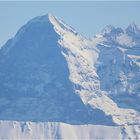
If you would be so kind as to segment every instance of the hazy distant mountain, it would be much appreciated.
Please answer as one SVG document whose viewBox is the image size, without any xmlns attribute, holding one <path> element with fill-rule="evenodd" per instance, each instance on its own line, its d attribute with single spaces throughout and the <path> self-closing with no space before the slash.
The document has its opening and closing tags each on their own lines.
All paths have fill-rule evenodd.
<svg viewBox="0 0 140 140">
<path fill-rule="evenodd" d="M 0 138 L 13 138 L 17 139 L 26 138 L 50 138 L 54 139 L 61 138 L 88 138 L 140 138 L 140 106 L 139 108 L 140 97 L 140 30 L 138 26 L 134 24 L 128 26 L 126 30 L 109 25 L 105 27 L 100 35 L 96 35 L 93 39 L 87 39 L 77 33 L 74 29 L 52 15 L 47 15 L 33 18 L 18 31 L 14 38 L 10 39 L 0 50 L 0 131 L 3 132 L 0 136 Z M 4 133 L 4 129 L 7 129 L 8 135 Z M 39 130 L 38 134 L 35 133 Z"/>
</svg>

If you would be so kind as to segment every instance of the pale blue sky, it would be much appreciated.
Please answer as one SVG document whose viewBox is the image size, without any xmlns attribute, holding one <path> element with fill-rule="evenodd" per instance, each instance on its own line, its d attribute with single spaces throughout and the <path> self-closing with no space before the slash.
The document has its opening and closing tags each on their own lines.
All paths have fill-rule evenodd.
<svg viewBox="0 0 140 140">
<path fill-rule="evenodd" d="M 114 2 L 110 2 L 112 1 L 106 2 L 97 2 L 93 1 L 87 2 L 73 2 L 75 1 L 67 2 L 30 2 L 25 1 L 23 2 L 10 2 L 6 1 L 8 2 L 0 2 L 0 45 L 2 45 L 5 41 L 14 36 L 14 35 L 20 27 L 33 17 L 43 15 L 49 13 L 50 13 L 65 21 L 68 24 L 73 27 L 79 32 L 83 35 L 87 37 L 91 37 L 100 32 L 106 25 L 110 24 L 115 26 L 124 28 L 128 26 L 128 24 L 133 23 L 137 23 L 135 24 L 140 25 L 140 3 L 139 1 L 135 2 L 120 2 L 122 1 Z"/>
</svg>

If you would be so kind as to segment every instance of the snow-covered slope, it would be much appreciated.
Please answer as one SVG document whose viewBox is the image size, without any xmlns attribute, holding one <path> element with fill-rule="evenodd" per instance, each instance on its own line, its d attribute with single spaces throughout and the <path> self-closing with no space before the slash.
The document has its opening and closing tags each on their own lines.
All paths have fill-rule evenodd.
<svg viewBox="0 0 140 140">
<path fill-rule="evenodd" d="M 110 126 L 92 125 L 91 124 L 85 125 L 72 125 L 63 123 L 53 122 L 45 122 L 43 123 L 39 122 L 33 123 L 35 122 L 28 122 L 4 121 L 0 121 L 0 139 L 25 139 L 43 139 L 41 140 L 48 139 L 94 139 L 138 139 L 140 136 L 140 127 L 136 125 L 132 126 Z M 6 132 L 5 130 L 6 128 Z"/>
<path fill-rule="evenodd" d="M 100 35 L 96 35 L 93 39 L 87 39 L 77 33 L 74 29 L 52 15 L 46 15 L 32 19 L 18 31 L 14 38 L 10 39 L 0 50 L 0 120 L 4 120 L 0 122 L 0 138 L 8 138 L 3 133 L 4 129 L 8 129 L 8 137 L 15 138 L 15 139 L 22 138 L 91 138 L 134 138 L 139 137 L 140 114 L 139 109 L 139 79 L 140 73 L 139 68 L 140 64 L 139 29 L 136 25 L 130 25 L 125 31 L 119 28 L 116 28 L 109 25 L 104 29 Z M 26 130 L 28 131 L 23 131 L 27 123 L 31 127 Z M 41 130 L 37 136 L 35 132 Z M 113 134 L 110 135 L 110 130 Z"/>
</svg>

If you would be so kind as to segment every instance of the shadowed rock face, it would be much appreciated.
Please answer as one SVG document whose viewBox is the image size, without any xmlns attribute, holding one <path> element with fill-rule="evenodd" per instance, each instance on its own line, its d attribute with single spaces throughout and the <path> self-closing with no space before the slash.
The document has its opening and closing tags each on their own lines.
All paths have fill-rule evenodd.
<svg viewBox="0 0 140 140">
<path fill-rule="evenodd" d="M 65 122 L 74 124 L 85 123 L 95 123 L 91 116 L 95 113 L 94 112 L 90 114 L 87 107 L 83 103 L 80 97 L 74 92 L 73 88 L 73 84 L 69 79 L 69 70 L 68 65 L 64 57 L 61 53 L 61 50 L 58 41 L 60 37 L 55 31 L 51 22 L 49 20 L 48 16 L 38 17 L 32 20 L 21 28 L 13 39 L 9 40 L 2 48 L 0 51 L 0 120 L 12 120 L 35 121 L 44 121 L 61 122 Z M 100 115 L 104 118 L 104 114 Z M 113 123 L 109 123 L 110 126 Z"/>
<path fill-rule="evenodd" d="M 100 78 L 101 90 L 107 91 L 107 92 L 112 99 L 116 102 L 119 107 L 126 108 L 131 108 L 140 111 L 139 103 L 140 101 L 139 95 L 140 91 L 140 62 L 140 38 L 139 40 L 140 35 L 140 31 L 136 25 L 129 25 L 127 29 L 120 32 L 117 31 L 121 30 L 117 28 L 113 28 L 109 27 L 110 31 L 106 36 L 104 34 L 106 40 L 103 45 L 99 44 L 97 46 L 100 52 L 99 55 L 96 65 L 97 71 L 97 73 Z M 108 38 L 110 38 L 111 36 L 112 40 Z"/>
<path fill-rule="evenodd" d="M 83 114 L 79 119 L 85 118 L 86 114 L 86 110 L 83 104 L 78 96 L 74 93 L 72 88 L 72 84 L 69 80 L 69 72 L 67 63 L 65 59 L 61 53 L 59 48 L 58 41 L 59 37 L 54 30 L 52 25 L 47 17 L 43 17 L 45 22 L 42 22 L 43 19 L 34 20 L 36 22 L 29 23 L 20 29 L 20 30 L 10 43 L 2 48 L 1 52 L 0 69 L 0 92 L 0 96 L 3 100 L 7 100 L 7 104 L 0 106 L 0 119 L 30 120 L 45 121 L 65 121 L 71 119 L 76 121 L 76 117 L 78 120 L 79 112 Z"/>
</svg>

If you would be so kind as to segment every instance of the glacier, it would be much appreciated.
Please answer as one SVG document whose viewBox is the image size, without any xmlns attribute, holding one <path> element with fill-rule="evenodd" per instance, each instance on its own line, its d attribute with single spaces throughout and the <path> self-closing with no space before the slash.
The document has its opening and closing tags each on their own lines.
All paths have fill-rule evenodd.
<svg viewBox="0 0 140 140">
<path fill-rule="evenodd" d="M 0 48 L 0 139 L 70 139 L 128 139 L 126 138 L 135 139 L 140 138 L 140 109 L 139 107 L 140 95 L 140 30 L 138 26 L 134 24 L 129 25 L 126 29 L 116 28 L 110 25 L 106 26 L 99 35 L 89 39 L 81 35 L 74 29 L 56 17 L 49 14 L 44 16 L 40 16 L 32 19 L 22 27 L 12 39 L 8 40 L 6 44 Z"/>
</svg>

